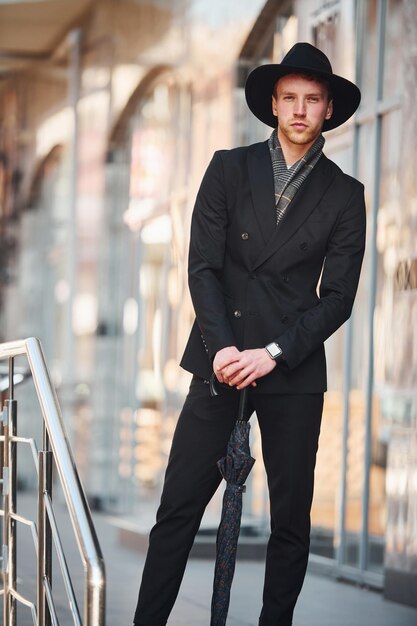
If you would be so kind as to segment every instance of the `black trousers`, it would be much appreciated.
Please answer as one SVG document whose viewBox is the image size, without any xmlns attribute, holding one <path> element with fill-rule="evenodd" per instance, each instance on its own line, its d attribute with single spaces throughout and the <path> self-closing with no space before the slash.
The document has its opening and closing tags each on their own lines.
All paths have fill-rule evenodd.
<svg viewBox="0 0 417 626">
<path fill-rule="evenodd" d="M 151 532 L 148 552 L 144 568 L 134 623 L 141 626 L 164 626 L 175 602 L 183 576 L 188 556 L 205 509 L 220 483 L 221 477 L 216 462 L 225 454 L 228 440 L 236 419 L 238 404 L 238 393 L 233 390 L 222 390 L 218 396 L 211 397 L 208 384 L 194 376 L 175 431 L 156 523 Z M 313 492 L 314 470 L 323 404 L 323 394 L 284 395 L 280 394 L 261 394 L 249 391 L 249 411 L 256 410 L 261 432 L 263 457 L 267 475 L 270 501 L 271 533 L 268 543 L 262 609 L 259 624 L 263 626 L 290 626 L 296 601 L 303 584 L 309 552 L 310 512 Z"/>
</svg>

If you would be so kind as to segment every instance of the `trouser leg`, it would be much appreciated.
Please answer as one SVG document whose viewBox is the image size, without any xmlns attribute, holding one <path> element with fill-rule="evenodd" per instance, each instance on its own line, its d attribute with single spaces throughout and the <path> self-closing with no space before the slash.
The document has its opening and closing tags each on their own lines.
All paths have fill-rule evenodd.
<svg viewBox="0 0 417 626">
<path fill-rule="evenodd" d="M 228 439 L 235 423 L 238 400 L 236 392 L 226 390 L 216 397 L 210 397 L 209 386 L 199 379 L 194 378 L 176 427 L 164 483 L 160 506 L 157 513 L 157 521 L 150 534 L 150 539 L 135 616 L 135 624 L 146 626 L 165 626 L 177 596 L 189 554 L 205 508 L 219 485 L 221 478 L 216 462 L 226 453 Z"/>
<path fill-rule="evenodd" d="M 308 560 L 310 528 L 310 512 L 313 493 L 314 471 L 323 404 L 323 394 L 308 394 L 304 395 L 261 395 L 253 397 L 261 430 L 263 455 L 267 475 L 270 499 L 271 533 L 267 549 L 263 602 L 263 606 L 259 623 L 262 626 L 291 626 L 294 608 L 303 584 Z"/>
</svg>

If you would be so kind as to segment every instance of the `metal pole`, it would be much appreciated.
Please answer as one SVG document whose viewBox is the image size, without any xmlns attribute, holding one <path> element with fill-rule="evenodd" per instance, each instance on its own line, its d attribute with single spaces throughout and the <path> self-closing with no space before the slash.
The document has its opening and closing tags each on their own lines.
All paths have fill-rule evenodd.
<svg viewBox="0 0 417 626">
<path fill-rule="evenodd" d="M 39 472 L 38 493 L 38 573 L 37 590 L 38 622 L 39 626 L 51 626 L 51 616 L 48 604 L 44 582 L 47 578 L 52 589 L 52 535 L 50 523 L 46 511 L 44 495 L 51 492 L 51 451 L 43 450 L 38 453 Z"/>
<path fill-rule="evenodd" d="M 69 296 L 67 305 L 66 342 L 66 356 L 65 360 L 66 368 L 64 379 L 70 386 L 73 382 L 74 352 L 74 342 L 72 321 L 74 300 L 76 292 L 77 258 L 77 204 L 79 141 L 78 103 L 80 95 L 81 29 L 75 29 L 68 34 L 70 60 L 69 71 L 69 103 L 72 110 L 73 130 L 70 154 L 70 172 L 69 205 L 68 241 L 67 262 L 67 275 L 69 287 Z"/>
<path fill-rule="evenodd" d="M 353 326 L 353 320 L 349 320 L 345 331 L 344 352 L 345 356 L 344 377 L 343 419 L 342 432 L 341 487 L 338 515 L 337 539 L 336 558 L 338 567 L 342 567 L 345 561 L 346 547 L 346 531 L 347 489 L 348 443 L 350 412 L 350 401 L 352 358 Z"/>
<path fill-rule="evenodd" d="M 37 570 L 37 600 L 38 626 L 45 626 L 45 615 L 46 597 L 44 585 L 44 575 L 45 567 L 44 560 L 45 550 L 44 546 L 45 540 L 45 517 L 44 494 L 44 458 L 45 452 L 41 450 L 38 454 L 38 547 Z"/>
<path fill-rule="evenodd" d="M 344 369 L 343 388 L 344 392 L 343 405 L 342 446 L 341 471 L 341 490 L 339 503 L 337 537 L 338 539 L 336 557 L 338 569 L 344 565 L 346 553 L 346 523 L 347 501 L 347 479 L 348 457 L 348 443 L 350 416 L 350 395 L 352 380 L 352 362 L 354 331 L 355 309 L 345 328 L 344 355 Z M 362 73 L 363 51 L 365 15 L 365 4 L 362 0 L 357 3 L 357 11 L 355 23 L 356 43 L 355 81 L 357 85 L 362 85 Z M 359 166 L 359 124 L 354 123 L 352 175 L 357 178 Z"/>
<path fill-rule="evenodd" d="M 377 221 L 380 195 L 379 191 L 380 183 L 381 138 L 382 128 L 382 115 L 377 112 L 375 126 L 374 165 L 373 194 L 371 232 L 369 300 L 369 321 L 368 369 L 366 393 L 364 463 L 364 485 L 362 497 L 362 520 L 359 550 L 359 569 L 364 572 L 368 567 L 370 479 L 372 432 L 372 416 L 374 373 L 374 314 L 376 302 L 378 254 L 376 241 L 377 235 Z M 384 49 L 386 13 L 386 0 L 380 0 L 378 7 L 378 56 L 377 79 L 377 91 L 376 96 L 377 104 L 382 98 L 383 90 Z"/>
<path fill-rule="evenodd" d="M 9 359 L 9 400 L 13 400 L 14 396 L 14 358 L 12 357 L 10 358 Z"/>
<path fill-rule="evenodd" d="M 9 517 L 8 521 L 9 525 L 9 589 L 16 590 L 16 581 L 17 577 L 16 573 L 17 565 L 17 521 L 10 516 L 11 513 L 16 513 L 17 487 L 17 443 L 11 439 L 17 436 L 17 400 L 11 399 L 6 401 L 8 408 L 9 434 L 9 484 L 10 488 L 9 495 Z M 10 617 L 10 626 L 16 626 L 16 599 L 11 596 L 9 605 Z"/>
<path fill-rule="evenodd" d="M 5 446 L 4 440 L 0 444 L 0 474 L 1 482 L 0 482 L 2 490 L 1 493 L 2 500 L 1 504 L 4 509 L 4 444 Z M 0 403 L 1 401 L 0 410 L 0 435 L 4 438 L 5 434 L 6 410 L 3 404 L 3 395 L 4 394 L 0 393 Z M 4 528 L 4 517 L 0 515 L 0 535 L 3 546 Z M 3 554 L 2 550 L 1 555 L 1 573 L 3 574 L 5 571 L 4 567 Z"/>
<path fill-rule="evenodd" d="M 9 481 L 9 408 L 6 404 L 5 408 L 4 437 L 4 455 L 3 478 L 3 509 L 4 513 L 3 522 L 3 545 L 2 549 L 3 561 L 4 602 L 3 603 L 3 622 L 4 626 L 10 626 L 10 616 L 9 569 Z M 10 363 L 13 359 L 9 358 L 9 394 L 11 389 L 10 376 Z"/>
<path fill-rule="evenodd" d="M 43 439 L 44 461 L 43 465 L 44 471 L 43 481 L 44 493 L 49 494 L 52 501 L 52 454 L 50 446 L 49 438 L 44 421 L 43 426 Z M 49 580 L 51 589 L 52 589 L 52 534 L 50 521 L 46 511 L 45 504 L 43 504 L 44 508 L 44 530 L 45 534 L 44 547 L 44 554 L 45 576 Z M 48 606 L 46 606 L 45 617 L 45 626 L 51 626 L 51 614 Z"/>
</svg>

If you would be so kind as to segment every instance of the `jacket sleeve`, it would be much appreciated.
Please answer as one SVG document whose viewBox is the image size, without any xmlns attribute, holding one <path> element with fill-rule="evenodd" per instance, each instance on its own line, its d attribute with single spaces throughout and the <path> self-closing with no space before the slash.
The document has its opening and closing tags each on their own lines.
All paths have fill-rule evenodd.
<svg viewBox="0 0 417 626">
<path fill-rule="evenodd" d="M 301 314 L 291 327 L 275 339 L 282 349 L 286 364 L 290 370 L 294 368 L 319 347 L 350 317 L 358 284 L 365 246 L 366 215 L 363 185 L 356 181 L 355 187 L 330 236 L 323 268 L 320 286 L 320 299 L 316 306 Z"/>
<path fill-rule="evenodd" d="M 199 327 L 204 339 L 210 358 L 214 358 L 216 352 L 225 347 L 235 345 L 236 341 L 228 318 L 226 306 L 219 278 L 223 269 L 228 221 L 227 202 L 224 180 L 223 166 L 220 152 L 216 152 L 211 161 L 203 178 L 196 200 L 192 217 L 188 267 L 189 287 Z"/>
</svg>

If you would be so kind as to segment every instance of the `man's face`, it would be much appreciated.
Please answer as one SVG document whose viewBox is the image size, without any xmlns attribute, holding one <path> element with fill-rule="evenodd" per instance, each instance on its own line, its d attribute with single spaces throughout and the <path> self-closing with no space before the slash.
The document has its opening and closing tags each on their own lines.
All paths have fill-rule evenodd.
<svg viewBox="0 0 417 626">
<path fill-rule="evenodd" d="M 328 101 L 327 87 L 321 83 L 296 74 L 291 74 L 283 77 L 277 82 L 272 99 L 272 106 L 273 114 L 278 117 L 278 137 L 281 142 L 303 145 L 310 147 L 321 133 L 324 121 L 330 118 L 333 110 L 332 101 Z"/>
</svg>

